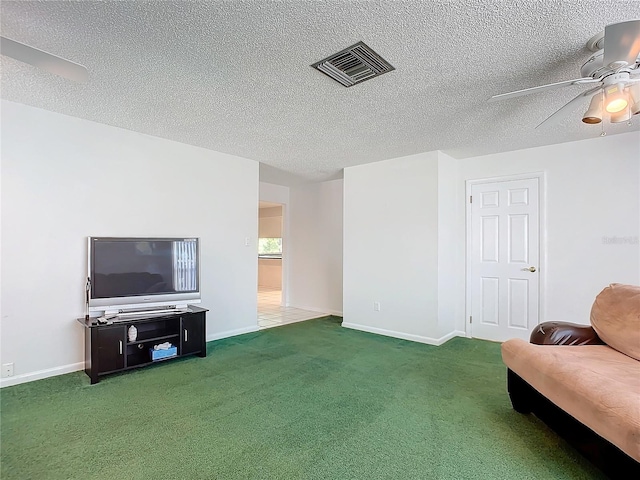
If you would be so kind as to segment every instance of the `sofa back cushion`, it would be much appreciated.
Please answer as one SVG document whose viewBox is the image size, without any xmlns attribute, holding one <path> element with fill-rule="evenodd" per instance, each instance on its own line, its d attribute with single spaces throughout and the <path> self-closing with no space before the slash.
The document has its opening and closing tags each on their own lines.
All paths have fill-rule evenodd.
<svg viewBox="0 0 640 480">
<path fill-rule="evenodd" d="M 617 284 L 611 284 L 602 291 L 596 298 L 591 310 L 590 320 L 592 326 L 602 340 L 611 347 L 633 358 L 640 360 L 640 286 Z"/>
</svg>

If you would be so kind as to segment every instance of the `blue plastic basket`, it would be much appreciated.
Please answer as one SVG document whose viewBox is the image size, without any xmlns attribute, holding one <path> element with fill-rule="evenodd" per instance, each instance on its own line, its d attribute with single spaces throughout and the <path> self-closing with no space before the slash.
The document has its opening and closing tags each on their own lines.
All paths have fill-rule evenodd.
<svg viewBox="0 0 640 480">
<path fill-rule="evenodd" d="M 177 355 L 177 348 L 178 347 L 174 346 L 170 348 L 163 350 L 155 350 L 152 348 L 149 349 L 150 351 L 151 360 L 154 361 L 172 357 Z"/>
</svg>

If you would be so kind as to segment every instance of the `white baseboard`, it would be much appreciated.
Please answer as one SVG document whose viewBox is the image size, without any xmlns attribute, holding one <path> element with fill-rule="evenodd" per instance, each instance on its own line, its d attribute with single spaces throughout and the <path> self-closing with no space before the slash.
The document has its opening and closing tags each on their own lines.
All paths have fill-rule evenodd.
<svg viewBox="0 0 640 480">
<path fill-rule="evenodd" d="M 259 331 L 259 328 L 256 322 L 256 325 L 252 326 L 245 327 L 238 329 L 219 332 L 207 335 L 206 340 L 208 342 L 221 339 L 235 336 L 248 333 Z"/>
<path fill-rule="evenodd" d="M 84 361 L 76 363 L 28 373 L 0 379 L 0 388 L 2 388 L 64 374 L 84 370 Z M 259 327 L 257 325 L 238 329 L 215 333 L 207 336 L 206 340 L 207 342 L 252 332 L 259 331 Z"/>
<path fill-rule="evenodd" d="M 347 322 L 343 322 L 342 326 L 347 328 L 401 339 L 432 345 L 438 346 L 443 344 L 452 338 L 459 336 L 464 336 L 464 332 L 457 331 L 453 331 L 439 338 L 435 338 L 405 333 L 357 324 Z"/>
<path fill-rule="evenodd" d="M 76 363 L 28 373 L 0 379 L 0 388 L 7 387 L 55 376 L 84 370 L 84 361 Z M 257 331 L 260 328 L 256 325 L 239 329 L 215 333 L 211 335 L 207 335 L 206 342 Z"/>
<path fill-rule="evenodd" d="M 84 370 L 84 362 L 80 362 L 76 363 L 37 371 L 0 379 L 0 388 L 16 385 L 46 378 L 83 370 Z"/>
<path fill-rule="evenodd" d="M 69 373 L 84 370 L 84 362 L 76 363 L 4 378 L 0 379 L 0 388 L 2 388 Z M 342 326 L 348 328 L 422 343 L 433 345 L 440 345 L 454 337 L 459 336 L 465 337 L 465 332 L 461 331 L 454 331 L 444 336 L 437 339 L 372 327 L 350 323 L 343 322 Z M 256 325 L 238 329 L 215 333 L 207 336 L 206 340 L 207 342 L 253 332 L 260 331 L 259 327 Z M 318 310 L 307 307 L 294 307 L 329 314 L 342 317 L 342 312 L 328 312 L 325 310 Z"/>
<path fill-rule="evenodd" d="M 460 337 L 469 338 L 473 338 L 469 335 L 467 335 L 467 333 L 465 331 L 461 330 L 456 330 L 452 333 L 454 333 L 454 337 Z"/>
<path fill-rule="evenodd" d="M 324 309 L 316 307 L 305 306 L 293 304 L 288 304 L 287 307 L 300 309 L 314 312 L 323 313 L 327 315 L 332 315 L 340 317 L 343 317 L 343 313 L 340 311 L 329 309 Z"/>
</svg>

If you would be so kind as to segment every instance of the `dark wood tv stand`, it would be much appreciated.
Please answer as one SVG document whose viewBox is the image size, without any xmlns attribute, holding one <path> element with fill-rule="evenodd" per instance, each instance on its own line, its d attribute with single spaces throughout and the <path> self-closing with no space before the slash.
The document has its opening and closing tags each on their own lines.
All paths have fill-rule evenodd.
<svg viewBox="0 0 640 480">
<path fill-rule="evenodd" d="M 155 363 L 189 355 L 206 356 L 206 309 L 189 305 L 188 312 L 150 316 L 142 314 L 115 320 L 110 325 L 99 324 L 96 318 L 81 318 L 77 319 L 85 328 L 85 371 L 93 384 L 98 383 L 101 376 L 130 369 L 143 367 Z M 177 347 L 177 355 L 153 361 L 149 350 L 154 346 L 168 341 Z M 133 325 L 137 330 L 137 337 L 135 341 L 129 341 L 128 328 Z"/>
</svg>

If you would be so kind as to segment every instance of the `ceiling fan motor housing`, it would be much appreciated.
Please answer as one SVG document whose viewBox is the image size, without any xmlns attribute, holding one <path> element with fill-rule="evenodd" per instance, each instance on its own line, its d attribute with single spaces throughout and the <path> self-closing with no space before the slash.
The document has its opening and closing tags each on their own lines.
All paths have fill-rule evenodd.
<svg viewBox="0 0 640 480">
<path fill-rule="evenodd" d="M 607 76 L 602 80 L 604 87 L 609 86 L 618 83 L 625 82 L 629 80 L 630 76 L 629 72 L 621 72 Z"/>
<path fill-rule="evenodd" d="M 605 68 L 603 64 L 603 55 L 604 51 L 600 50 L 590 57 L 582 66 L 580 71 L 582 77 L 588 77 L 597 78 L 608 70 L 608 68 Z"/>
<path fill-rule="evenodd" d="M 637 64 L 627 66 L 627 68 L 620 68 L 626 66 L 626 62 L 621 62 L 620 66 L 616 68 L 612 68 L 611 65 L 604 66 L 604 51 L 600 50 L 589 58 L 582 66 L 580 71 L 582 77 L 590 77 L 596 79 L 600 79 L 617 71 L 622 72 L 631 72 L 635 70 L 637 71 Z"/>
</svg>

